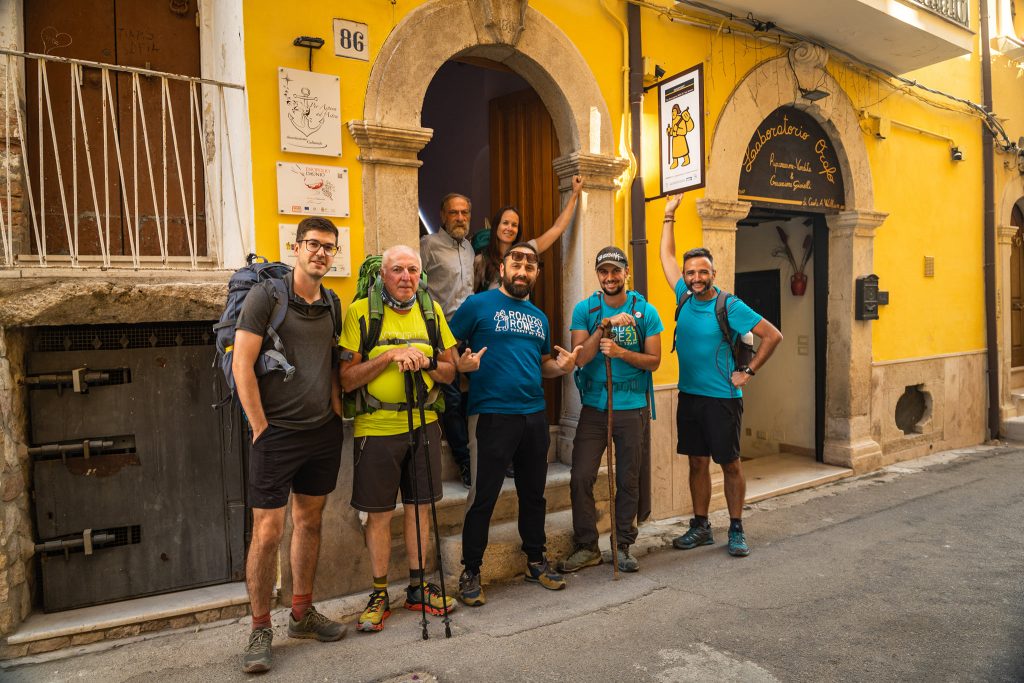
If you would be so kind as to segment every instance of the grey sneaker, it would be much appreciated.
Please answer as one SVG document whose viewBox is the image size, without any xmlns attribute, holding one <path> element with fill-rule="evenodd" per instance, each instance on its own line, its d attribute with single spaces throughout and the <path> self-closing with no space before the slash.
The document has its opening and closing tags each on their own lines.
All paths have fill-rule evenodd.
<svg viewBox="0 0 1024 683">
<path fill-rule="evenodd" d="M 567 557 L 558 563 L 558 567 L 559 571 L 567 573 L 575 572 L 587 567 L 598 565 L 602 563 L 602 557 L 600 551 L 596 547 L 588 545 L 577 544 L 573 552 Z"/>
<path fill-rule="evenodd" d="M 709 545 L 714 543 L 712 531 L 710 524 L 706 523 L 702 525 L 698 523 L 695 519 L 690 519 L 690 529 L 683 535 L 673 540 L 672 544 L 675 548 L 684 550 L 694 548 L 701 545 Z"/>
<path fill-rule="evenodd" d="M 465 605 L 470 606 L 481 606 L 485 604 L 486 600 L 484 593 L 481 586 L 481 580 L 480 573 L 466 569 L 460 574 L 459 584 L 460 598 Z"/>
<path fill-rule="evenodd" d="M 301 620 L 297 621 L 289 614 L 288 636 L 294 638 L 302 638 L 315 639 L 321 642 L 331 642 L 339 640 L 345 636 L 347 629 L 345 625 L 331 620 L 321 614 L 311 605 Z"/>
<path fill-rule="evenodd" d="M 637 572 L 639 568 L 639 564 L 637 559 L 631 555 L 628 545 L 623 544 L 618 547 L 616 554 L 616 560 L 619 571 L 632 573 Z"/>
<path fill-rule="evenodd" d="M 273 629 L 268 627 L 251 630 L 248 643 L 244 650 L 242 669 L 244 673 L 259 673 L 269 671 L 272 663 L 271 647 L 273 636 Z"/>
</svg>

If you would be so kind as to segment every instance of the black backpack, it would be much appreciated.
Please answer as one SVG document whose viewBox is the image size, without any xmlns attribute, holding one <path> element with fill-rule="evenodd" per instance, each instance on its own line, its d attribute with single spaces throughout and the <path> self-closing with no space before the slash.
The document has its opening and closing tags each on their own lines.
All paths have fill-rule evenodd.
<svg viewBox="0 0 1024 683">
<path fill-rule="evenodd" d="M 725 344 L 731 348 L 736 368 L 748 366 L 754 355 L 753 334 L 737 335 L 734 341 L 728 324 L 727 303 L 728 298 L 735 296 L 723 290 L 719 290 L 715 305 L 715 313 Z M 680 298 L 674 313 L 675 329 L 671 351 L 675 352 L 678 329 L 678 319 L 683 305 L 693 296 L 691 290 L 686 290 Z"/>
<path fill-rule="evenodd" d="M 286 356 L 286 351 L 277 331 L 283 323 L 287 314 L 289 297 L 286 279 L 291 276 L 292 268 L 284 263 L 270 262 L 265 258 L 250 253 L 246 259 L 246 265 L 238 269 L 230 278 L 226 305 L 218 323 L 212 327 L 216 337 L 216 351 L 214 367 L 220 366 L 231 394 L 235 395 L 236 387 L 232 364 L 235 327 L 246 297 L 254 286 L 269 280 L 273 286 L 275 302 L 264 336 L 263 346 L 254 366 L 256 376 L 261 377 L 273 372 L 283 372 L 285 383 L 292 379 L 295 369 Z M 335 293 L 321 285 L 321 296 L 330 301 L 333 326 L 333 353 L 336 360 L 339 354 L 338 341 L 341 331 L 341 308 L 340 301 Z"/>
</svg>

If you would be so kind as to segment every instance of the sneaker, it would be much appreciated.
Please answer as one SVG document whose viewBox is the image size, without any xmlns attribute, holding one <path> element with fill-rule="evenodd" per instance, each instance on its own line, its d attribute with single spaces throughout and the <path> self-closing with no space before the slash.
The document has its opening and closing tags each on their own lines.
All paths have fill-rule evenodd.
<svg viewBox="0 0 1024 683">
<path fill-rule="evenodd" d="M 695 519 L 690 519 L 690 529 L 683 535 L 673 540 L 672 544 L 675 548 L 684 550 L 694 548 L 701 545 L 709 545 L 714 543 L 711 526 L 708 522 L 701 526 Z"/>
<path fill-rule="evenodd" d="M 525 577 L 525 582 L 537 583 L 550 590 L 559 590 L 564 589 L 566 585 L 563 577 L 551 568 L 546 557 L 543 561 L 535 563 L 528 562 Z"/>
<path fill-rule="evenodd" d="M 463 485 L 467 489 L 471 488 L 472 484 L 471 470 L 469 464 L 460 466 L 460 478 Z"/>
<path fill-rule="evenodd" d="M 481 606 L 485 604 L 486 599 L 480 583 L 480 573 L 466 569 L 460 574 L 459 585 L 460 599 L 468 606 Z"/>
<path fill-rule="evenodd" d="M 631 555 L 628 545 L 623 544 L 618 547 L 616 554 L 616 559 L 618 570 L 624 572 L 637 572 L 639 568 L 639 564 L 637 559 Z"/>
<path fill-rule="evenodd" d="M 447 612 L 453 611 L 456 607 L 455 600 L 450 596 L 442 596 L 440 588 L 437 584 L 427 583 L 425 592 L 427 597 L 425 611 L 431 615 L 440 616 L 445 615 L 445 605 L 447 605 Z M 407 609 L 419 612 L 423 610 L 423 593 L 422 586 L 409 586 L 407 589 L 405 605 Z"/>
<path fill-rule="evenodd" d="M 744 531 L 730 530 L 728 536 L 728 551 L 730 555 L 738 557 L 747 557 L 750 553 L 750 549 L 746 542 Z"/>
<path fill-rule="evenodd" d="M 302 619 L 297 621 L 289 614 L 288 636 L 292 638 L 302 638 L 315 639 L 321 642 L 332 642 L 342 639 L 345 635 L 348 628 L 344 625 L 327 618 L 310 605 L 307 609 Z"/>
<path fill-rule="evenodd" d="M 360 616 L 357 623 L 357 630 L 364 632 L 376 632 L 383 629 L 383 621 L 391 615 L 389 600 L 389 596 L 386 590 L 374 590 L 371 594 L 366 608 Z"/>
<path fill-rule="evenodd" d="M 515 477 L 515 471 L 514 464 L 510 464 L 506 469 L 505 473 L 505 477 L 510 479 Z"/>
<path fill-rule="evenodd" d="M 587 567 L 599 565 L 603 562 L 600 551 L 595 546 L 587 545 L 577 544 L 574 550 L 569 556 L 558 563 L 558 570 L 565 573 L 571 573 Z"/>
<path fill-rule="evenodd" d="M 258 673 L 270 670 L 272 661 L 271 646 L 274 631 L 269 626 L 252 630 L 250 634 L 248 643 L 244 650 L 242 669 L 244 673 Z"/>
</svg>

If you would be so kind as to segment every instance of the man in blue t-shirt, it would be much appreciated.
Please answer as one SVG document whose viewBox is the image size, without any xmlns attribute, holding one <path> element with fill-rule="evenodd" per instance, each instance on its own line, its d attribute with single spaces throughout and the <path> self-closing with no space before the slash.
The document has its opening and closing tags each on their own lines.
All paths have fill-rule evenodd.
<svg viewBox="0 0 1024 683">
<path fill-rule="evenodd" d="M 677 411 L 678 453 L 689 456 L 689 483 L 694 513 L 688 532 L 673 541 L 674 547 L 683 550 L 714 543 L 707 515 L 711 496 L 710 459 L 720 465 L 724 475 L 724 489 L 730 520 L 728 551 L 733 556 L 741 557 L 750 555 L 741 520 L 745 496 L 745 482 L 740 465 L 739 450 L 742 410 L 742 389 L 766 362 L 783 338 L 778 329 L 752 310 L 737 297 L 730 295 L 726 302 L 728 326 L 732 335 L 745 335 L 751 332 L 760 339 L 759 348 L 747 366 L 736 367 L 730 343 L 725 340 L 714 309 L 720 289 L 714 286 L 715 271 L 711 252 L 704 248 L 691 249 L 684 254 L 682 270 L 675 259 L 674 216 L 682 195 L 677 193 L 667 201 L 661 244 L 661 260 L 664 273 L 678 302 L 688 290 L 692 294 L 681 308 L 677 319 L 676 338 L 679 366 L 679 394 Z"/>
<path fill-rule="evenodd" d="M 470 606 L 484 605 L 485 599 L 481 586 L 480 569 L 487 544 L 490 520 L 509 464 L 514 464 L 514 478 L 519 501 L 519 526 L 523 550 L 527 557 L 526 580 L 553 590 L 565 588 L 564 579 L 550 567 L 545 556 L 545 490 L 549 436 L 541 378 L 565 376 L 575 365 L 579 347 L 570 353 L 554 345 L 555 357 L 550 355 L 551 344 L 548 321 L 544 313 L 528 300 L 539 273 L 537 249 L 527 243 L 516 243 L 506 253 L 499 268 L 501 287 L 468 297 L 449 323 L 454 336 L 468 345 L 458 360 L 458 370 L 470 374 L 468 415 L 476 417 L 477 456 L 472 459 L 473 485 L 463 528 L 463 569 L 459 584 L 461 601 Z"/>
<path fill-rule="evenodd" d="M 656 309 L 637 292 L 627 291 L 628 261 L 624 251 L 611 245 L 598 252 L 595 267 L 601 290 L 581 301 L 574 308 L 571 325 L 571 344 L 582 347 L 576 361 L 579 368 L 577 380 L 583 403 L 574 439 L 570 482 L 575 548 L 558 566 L 561 571 L 570 572 L 601 563 L 594 489 L 602 456 L 608 444 L 608 398 L 606 360 L 610 360 L 612 387 L 612 437 L 614 441 L 616 548 L 612 548 L 619 570 L 633 573 L 640 567 L 628 550 L 636 540 L 641 481 L 641 465 L 650 452 L 650 399 L 651 373 L 660 365 L 662 323 Z"/>
</svg>

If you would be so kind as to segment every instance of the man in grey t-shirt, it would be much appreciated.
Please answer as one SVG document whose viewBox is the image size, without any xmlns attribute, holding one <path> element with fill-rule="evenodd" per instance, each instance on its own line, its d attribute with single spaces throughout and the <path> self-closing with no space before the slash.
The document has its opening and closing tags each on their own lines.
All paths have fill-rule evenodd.
<svg viewBox="0 0 1024 683">
<path fill-rule="evenodd" d="M 246 297 L 236 327 L 232 363 L 237 395 L 254 434 L 250 450 L 248 502 L 253 512 L 252 536 L 246 566 L 246 577 L 252 615 L 252 628 L 243 659 L 243 671 L 248 673 L 268 671 L 271 664 L 272 631 L 269 612 L 276 573 L 276 559 L 285 521 L 285 508 L 291 492 L 293 530 L 291 545 L 293 590 L 288 636 L 334 642 L 344 636 L 346 627 L 321 615 L 312 605 L 312 593 L 320 541 L 321 518 L 326 496 L 334 490 L 339 469 L 343 434 L 340 416 L 340 378 L 336 370 L 335 294 L 320 285 L 337 251 L 338 231 L 327 218 L 307 218 L 298 225 L 294 249 L 297 263 L 286 284 L 288 311 L 277 332 L 296 372 L 286 383 L 282 372 L 273 372 L 257 378 L 254 369 L 276 301 L 275 289 L 269 280 L 253 287 Z"/>
</svg>

